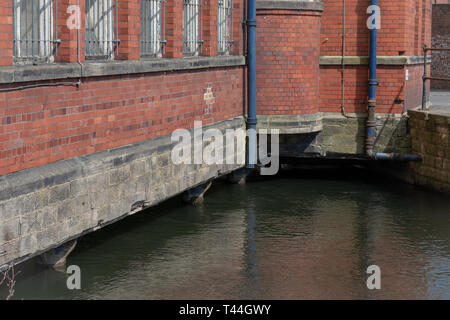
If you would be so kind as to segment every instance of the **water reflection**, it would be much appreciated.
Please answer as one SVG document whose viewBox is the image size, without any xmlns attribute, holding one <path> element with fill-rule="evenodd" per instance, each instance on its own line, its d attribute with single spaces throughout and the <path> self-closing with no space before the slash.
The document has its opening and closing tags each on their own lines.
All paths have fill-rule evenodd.
<svg viewBox="0 0 450 320">
<path fill-rule="evenodd" d="M 15 298 L 136 299 L 378 299 L 431 298 L 450 299 L 450 224 L 449 199 L 416 190 L 404 185 L 367 183 L 363 180 L 301 179 L 278 178 L 274 180 L 250 183 L 246 185 L 220 185 L 210 190 L 203 208 L 181 206 L 177 199 L 82 238 L 67 263 L 79 265 L 82 271 L 82 291 L 70 291 L 65 288 L 66 275 L 50 270 L 39 269 L 31 262 L 21 264 Z M 366 286 L 366 268 L 372 264 L 380 266 L 382 274 L 382 290 L 369 291 Z"/>
</svg>

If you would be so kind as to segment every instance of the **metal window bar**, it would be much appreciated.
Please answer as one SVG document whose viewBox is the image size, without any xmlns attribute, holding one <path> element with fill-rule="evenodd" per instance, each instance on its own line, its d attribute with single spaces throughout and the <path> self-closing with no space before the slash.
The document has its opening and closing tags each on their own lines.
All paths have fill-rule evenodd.
<svg viewBox="0 0 450 320">
<path fill-rule="evenodd" d="M 201 0 L 184 0 L 183 15 L 183 53 L 186 55 L 198 55 L 200 51 L 201 47 L 203 43 L 202 34 L 202 7 Z"/>
<path fill-rule="evenodd" d="M 437 51 L 449 51 L 450 53 L 450 48 L 429 48 L 425 45 L 423 49 L 424 51 L 424 61 L 423 82 L 423 86 L 422 105 L 422 109 L 425 110 L 426 108 L 426 98 L 427 94 L 426 85 L 426 81 L 429 80 L 450 81 L 450 78 L 440 77 L 434 77 L 428 76 L 427 68 L 428 52 Z"/>
<path fill-rule="evenodd" d="M 58 37 L 56 25 L 57 25 L 57 7 L 58 1 L 48 0 L 12 0 L 13 14 L 13 56 L 16 62 L 30 60 L 37 61 L 49 62 L 53 61 L 53 56 L 57 56 L 58 44 L 62 41 Z"/>
<path fill-rule="evenodd" d="M 233 43 L 233 0 L 218 0 L 218 53 L 223 55 L 229 54 L 231 47 Z"/>
<path fill-rule="evenodd" d="M 86 0 L 85 5 L 85 50 L 86 58 L 90 59 L 95 58 L 113 59 L 115 54 L 118 55 L 118 47 L 121 41 L 117 38 L 118 32 L 118 0 Z"/>
<path fill-rule="evenodd" d="M 141 0 L 141 31 L 140 40 L 141 44 L 140 49 L 141 56 L 148 56 L 161 57 L 165 47 L 166 42 L 165 37 L 165 0 Z"/>
</svg>

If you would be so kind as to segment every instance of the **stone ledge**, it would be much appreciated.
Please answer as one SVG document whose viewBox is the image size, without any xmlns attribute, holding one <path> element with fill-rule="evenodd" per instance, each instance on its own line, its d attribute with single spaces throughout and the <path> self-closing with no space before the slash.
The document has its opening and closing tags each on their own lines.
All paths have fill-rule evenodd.
<svg viewBox="0 0 450 320">
<path fill-rule="evenodd" d="M 293 115 L 258 115 L 257 118 L 258 120 L 257 129 L 279 129 L 281 134 L 292 134 L 309 133 L 318 132 L 322 130 L 322 117 L 320 113 L 315 114 Z"/>
<path fill-rule="evenodd" d="M 284 10 L 295 10 L 316 11 L 323 11 L 324 9 L 323 3 L 318 1 L 293 0 L 256 0 L 256 9 L 264 9 L 275 10 L 279 9 Z"/>
<path fill-rule="evenodd" d="M 1 192 L 9 188 L 9 199 L 0 202 L 0 267 L 11 262 L 18 263 L 117 221 L 152 206 L 192 188 L 244 167 L 245 163 L 227 164 L 175 164 L 170 161 L 172 147 L 180 142 L 174 142 L 169 134 L 158 138 L 154 138 L 106 151 L 58 162 L 0 177 L 0 193 L 2 200 L 5 194 Z M 204 131 L 210 128 L 218 129 L 223 132 L 229 129 L 245 129 L 245 119 L 241 116 L 203 126 Z M 245 139 L 241 136 L 241 141 L 236 149 L 235 140 L 225 142 L 224 149 L 232 148 L 241 158 L 245 158 Z M 194 129 L 190 129 L 191 143 L 196 141 L 192 134 Z"/>
<path fill-rule="evenodd" d="M 176 59 L 144 59 L 137 61 L 124 60 L 118 61 L 106 61 L 102 62 L 94 61 L 88 61 L 81 64 L 75 63 L 56 63 L 37 65 L 28 65 L 0 67 L 0 84 L 6 84 L 35 81 L 40 81 L 57 80 L 89 77 L 133 74 L 159 72 L 169 72 L 183 70 L 191 70 L 207 68 L 232 67 L 245 65 L 245 56 L 220 56 L 218 57 L 192 57 Z"/>
<path fill-rule="evenodd" d="M 69 159 L 59 161 L 45 165 L 24 170 L 6 175 L 0 177 L 0 201 L 6 200 L 37 191 L 43 188 L 48 188 L 65 182 L 74 180 L 80 177 L 87 176 L 98 173 L 105 170 L 111 169 L 141 158 L 148 157 L 156 153 L 160 154 L 166 152 L 170 152 L 172 146 L 171 135 L 167 135 L 146 140 L 116 148 L 107 150 Z M 243 116 L 231 119 L 222 121 L 212 124 L 203 126 L 204 130 L 211 128 L 225 129 L 237 123 L 244 122 Z"/>
<path fill-rule="evenodd" d="M 424 60 L 424 56 L 377 56 L 377 65 L 412 65 L 423 64 Z M 344 65 L 369 65 L 369 56 L 344 56 Z M 342 56 L 319 56 L 319 65 L 342 65 Z M 427 60 L 427 63 L 431 63 L 433 61 L 430 55 Z"/>
</svg>

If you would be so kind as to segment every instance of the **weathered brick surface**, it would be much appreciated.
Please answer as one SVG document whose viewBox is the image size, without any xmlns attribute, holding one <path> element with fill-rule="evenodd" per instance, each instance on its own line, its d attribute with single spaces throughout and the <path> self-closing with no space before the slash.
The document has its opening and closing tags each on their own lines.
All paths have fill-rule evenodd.
<svg viewBox="0 0 450 320">
<path fill-rule="evenodd" d="M 261 115 L 288 115 L 317 113 L 319 109 L 319 77 L 320 23 L 321 11 L 313 11 L 277 10 L 257 9 L 257 22 L 258 28 L 256 41 L 257 45 L 256 55 L 257 63 L 257 113 Z"/>
<path fill-rule="evenodd" d="M 431 2 L 424 0 L 407 0 L 401 1 L 379 0 L 378 4 L 382 11 L 381 28 L 378 32 L 378 54 L 383 56 L 394 55 L 421 55 L 424 41 L 429 44 L 430 34 Z M 366 11 L 370 4 L 370 0 L 346 0 L 346 55 L 358 55 L 367 56 L 369 52 L 369 31 L 366 25 L 368 15 Z M 342 24 L 343 0 L 323 0 L 325 7 L 322 21 L 321 42 L 321 55 L 342 55 Z"/>
<path fill-rule="evenodd" d="M 377 78 L 379 82 L 379 86 L 377 86 L 377 100 L 376 113 L 382 113 L 401 114 L 407 110 L 418 107 L 422 102 L 422 92 L 423 84 L 422 80 L 423 70 L 423 65 L 417 64 L 416 65 L 396 66 L 390 66 L 380 65 L 377 69 Z M 363 65 L 359 66 L 346 66 L 345 71 L 345 108 L 346 112 L 363 113 L 367 111 L 368 87 L 368 73 L 367 66 Z M 337 112 L 341 110 L 342 101 L 341 66 L 321 66 L 320 73 L 320 110 L 323 112 Z M 406 80 L 406 72 L 408 69 L 408 80 Z"/>
<path fill-rule="evenodd" d="M 197 70 L 188 72 L 146 74 L 115 77 L 101 77 L 85 79 L 79 88 L 71 86 L 43 87 L 0 93 L 0 175 L 115 147 L 167 134 L 178 128 L 191 128 L 195 119 L 208 124 L 242 115 L 243 87 L 243 71 L 241 67 Z M 204 93 L 210 88 L 215 100 L 212 104 L 204 100 Z"/>
<path fill-rule="evenodd" d="M 381 9 L 381 28 L 378 32 L 377 51 L 378 56 L 423 56 L 423 44 L 431 44 L 431 3 L 427 1 L 417 1 L 413 0 L 397 1 L 382 0 L 378 2 Z M 420 104 L 422 83 L 420 65 L 378 65 L 377 78 L 380 84 L 377 88 L 377 113 L 401 113 L 407 109 L 414 108 Z M 346 56 L 369 56 L 369 31 L 366 25 L 368 15 L 366 11 L 370 4 L 370 0 L 347 0 L 346 5 Z M 324 0 L 324 11 L 322 19 L 320 56 L 341 56 L 343 45 L 342 19 L 343 1 L 339 0 Z M 368 65 L 346 65 L 345 70 L 345 111 L 350 112 L 363 112 L 367 111 L 368 77 Z M 321 65 L 320 70 L 320 110 L 324 112 L 340 112 L 342 104 L 342 73 L 340 65 L 330 66 Z M 408 68 L 410 80 L 406 80 L 405 73 Z"/>
<path fill-rule="evenodd" d="M 58 45 L 58 54 L 53 58 L 57 62 L 77 62 L 79 58 L 82 63 L 85 59 L 85 22 L 84 14 L 85 10 L 85 1 L 69 0 L 58 1 L 57 19 L 58 23 L 56 26 L 58 34 L 58 38 L 61 39 L 61 44 Z M 67 12 L 68 7 L 80 5 L 80 29 L 73 28 L 69 29 L 67 24 L 69 17 L 76 12 Z"/>
<path fill-rule="evenodd" d="M 118 148 L 71 159 L 1 177 L 0 192 L 0 266 L 13 260 L 22 260 L 45 251 L 88 232 L 95 230 L 141 210 L 145 207 L 154 205 L 181 192 L 214 178 L 240 168 L 244 164 L 176 165 L 171 161 L 171 151 L 176 142 L 171 142 L 171 136 L 167 135 Z M 245 129 L 245 123 L 242 116 L 206 126 L 203 130 L 214 128 L 224 133 L 228 129 Z M 239 157 L 244 157 L 245 143 L 229 144 L 224 140 L 224 149 L 232 148 Z"/>
<path fill-rule="evenodd" d="M 12 65 L 13 59 L 13 43 L 12 24 L 13 26 L 12 17 L 12 1 L 6 0 L 0 0 L 0 66 L 5 66 Z"/>
<path fill-rule="evenodd" d="M 413 165 L 415 183 L 422 186 L 438 191 L 450 194 L 450 116 L 444 115 L 430 114 L 426 112 L 409 110 L 412 144 L 412 152 L 422 155 L 424 162 Z"/>
<path fill-rule="evenodd" d="M 118 37 L 120 40 L 120 49 L 118 58 L 128 60 L 139 60 L 140 56 L 140 1 L 127 0 L 127 1 L 118 1 L 118 30 L 119 32 Z"/>
<path fill-rule="evenodd" d="M 450 3 L 433 5 L 432 32 L 432 46 L 438 48 L 450 48 Z M 436 52 L 438 51 L 432 53 L 433 57 L 433 61 L 431 69 L 432 76 L 450 78 L 450 52 Z M 450 89 L 450 81 L 440 81 L 432 80 L 432 87 L 438 89 Z"/>
</svg>

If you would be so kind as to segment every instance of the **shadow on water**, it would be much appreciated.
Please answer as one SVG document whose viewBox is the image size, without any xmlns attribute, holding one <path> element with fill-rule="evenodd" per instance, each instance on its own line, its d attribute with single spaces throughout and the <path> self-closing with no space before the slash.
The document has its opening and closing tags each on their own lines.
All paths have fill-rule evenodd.
<svg viewBox="0 0 450 320">
<path fill-rule="evenodd" d="M 36 267 L 32 260 L 16 266 L 21 272 L 17 278 L 16 298 L 22 299 L 232 299 L 355 299 L 450 298 L 450 219 L 448 198 L 368 174 L 361 170 L 334 170 L 325 171 L 291 171 L 266 179 L 256 179 L 244 185 L 229 185 L 219 181 L 208 191 L 204 205 L 198 208 L 183 204 L 178 197 L 81 238 L 74 252 L 69 256 L 68 265 L 79 265 L 82 273 L 82 290 L 69 291 L 66 287 L 67 274 Z M 366 288 L 366 268 L 373 263 L 381 267 L 382 274 L 382 290 L 371 291 Z"/>
</svg>

